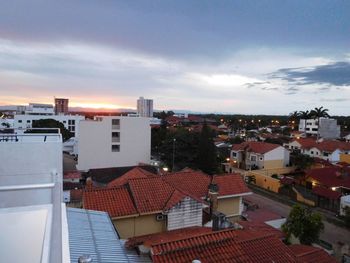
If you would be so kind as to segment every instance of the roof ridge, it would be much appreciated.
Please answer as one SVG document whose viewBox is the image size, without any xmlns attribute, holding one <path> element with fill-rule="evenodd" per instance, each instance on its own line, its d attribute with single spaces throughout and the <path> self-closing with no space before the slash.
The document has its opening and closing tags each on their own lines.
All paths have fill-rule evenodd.
<svg viewBox="0 0 350 263">
<path fill-rule="evenodd" d="M 103 187 L 94 188 L 88 189 L 81 189 L 85 191 L 83 192 L 87 192 L 102 191 L 110 191 L 115 190 L 121 188 L 125 188 L 125 185 L 121 185 L 121 186 Z"/>
</svg>

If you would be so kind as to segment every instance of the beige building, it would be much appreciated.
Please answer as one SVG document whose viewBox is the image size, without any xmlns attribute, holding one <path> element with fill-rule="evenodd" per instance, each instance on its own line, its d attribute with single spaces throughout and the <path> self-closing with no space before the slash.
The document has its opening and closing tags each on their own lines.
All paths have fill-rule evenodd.
<svg viewBox="0 0 350 263">
<path fill-rule="evenodd" d="M 250 169 L 268 169 L 283 168 L 288 166 L 290 161 L 289 151 L 280 145 L 262 142 L 244 142 L 240 144 L 233 145 L 231 152 L 230 164 L 231 166 L 249 170 Z M 229 171 L 230 167 L 226 170 Z"/>
<path fill-rule="evenodd" d="M 210 223 L 211 214 L 216 211 L 224 213 L 230 221 L 234 221 L 242 215 L 243 207 L 242 196 L 247 195 L 251 193 L 240 176 L 235 174 L 218 176 L 211 177 L 199 171 L 187 170 L 170 174 L 164 176 L 130 179 L 125 185 L 99 189 L 91 189 L 86 191 L 84 195 L 83 204 L 84 208 L 108 212 L 121 238 L 128 238 L 138 236 L 191 227 L 200 226 Z M 207 214 L 208 221 L 204 219 L 203 214 Z"/>
</svg>

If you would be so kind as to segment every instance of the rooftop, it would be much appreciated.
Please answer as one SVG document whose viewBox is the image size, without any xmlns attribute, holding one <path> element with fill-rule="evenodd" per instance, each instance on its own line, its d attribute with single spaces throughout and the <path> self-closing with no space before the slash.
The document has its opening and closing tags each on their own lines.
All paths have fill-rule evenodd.
<svg viewBox="0 0 350 263">
<path fill-rule="evenodd" d="M 306 178 L 310 178 L 314 180 L 319 182 L 322 185 L 328 187 L 345 187 L 350 189 L 350 168 L 348 167 L 344 167 L 332 166 L 330 167 L 319 168 L 308 170 L 306 173 Z"/>
<path fill-rule="evenodd" d="M 232 150 L 235 151 L 246 151 L 255 153 L 264 154 L 277 148 L 281 146 L 277 144 L 266 143 L 264 142 L 244 142 L 240 144 L 235 144 L 232 146 Z"/>
</svg>

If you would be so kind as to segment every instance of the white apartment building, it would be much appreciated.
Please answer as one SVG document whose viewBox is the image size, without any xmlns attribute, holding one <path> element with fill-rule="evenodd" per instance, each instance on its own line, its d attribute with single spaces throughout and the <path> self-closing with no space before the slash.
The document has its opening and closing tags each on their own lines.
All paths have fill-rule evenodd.
<svg viewBox="0 0 350 263">
<path fill-rule="evenodd" d="M 329 118 L 320 118 L 318 124 L 318 119 L 301 119 L 299 123 L 299 132 L 302 132 L 307 134 L 308 135 L 316 135 L 318 134 L 321 138 L 330 139 L 335 139 L 340 137 L 340 127 L 341 126 L 337 125 L 337 120 Z"/>
<path fill-rule="evenodd" d="M 13 128 L 18 129 L 25 129 L 32 128 L 33 121 L 43 119 L 53 119 L 62 123 L 65 127 L 67 129 L 72 133 L 73 133 L 73 137 L 77 137 L 79 132 L 79 125 L 80 121 L 84 120 L 86 118 L 84 116 L 78 115 L 30 115 L 24 114 L 26 115 L 15 115 L 14 118 L 13 124 Z"/>
<path fill-rule="evenodd" d="M 78 139 L 79 142 L 77 170 L 86 171 L 90 169 L 115 167 L 132 166 L 142 163 L 150 164 L 151 138 L 151 130 L 149 118 L 135 117 L 111 116 L 99 116 L 92 120 L 81 121 Z"/>
<path fill-rule="evenodd" d="M 54 108 L 52 104 L 44 104 L 34 103 L 30 103 L 25 109 L 25 114 L 38 115 L 53 115 L 54 113 Z"/>
<path fill-rule="evenodd" d="M 142 97 L 140 97 L 137 101 L 137 114 L 141 117 L 153 117 L 153 100 L 151 99 L 145 99 Z"/>
</svg>

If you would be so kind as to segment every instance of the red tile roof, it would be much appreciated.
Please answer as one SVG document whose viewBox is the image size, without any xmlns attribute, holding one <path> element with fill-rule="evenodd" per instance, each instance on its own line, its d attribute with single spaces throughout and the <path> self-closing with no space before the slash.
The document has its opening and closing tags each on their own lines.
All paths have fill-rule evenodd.
<svg viewBox="0 0 350 263">
<path fill-rule="evenodd" d="M 74 189 L 70 190 L 70 201 L 73 202 L 78 202 L 82 201 L 83 195 L 83 189 Z"/>
<path fill-rule="evenodd" d="M 340 198 L 341 197 L 341 193 L 340 192 L 331 190 L 323 187 L 317 186 L 312 189 L 312 193 L 313 193 L 319 196 L 326 197 L 326 198 L 336 200 Z"/>
<path fill-rule="evenodd" d="M 281 239 L 285 238 L 286 235 L 280 230 L 277 229 L 265 223 L 254 222 L 246 221 L 241 221 L 237 222 L 243 227 L 243 229 L 247 230 L 263 232 L 270 234 L 274 234 L 276 237 Z"/>
<path fill-rule="evenodd" d="M 282 219 L 283 217 L 271 211 L 262 208 L 258 208 L 260 209 L 250 210 L 246 211 L 245 213 L 247 217 L 248 220 L 257 223 L 263 223 L 268 221 Z"/>
<path fill-rule="evenodd" d="M 301 139 L 296 139 L 293 141 L 297 141 L 301 146 L 301 148 L 306 149 L 310 149 L 314 147 L 322 151 L 329 152 L 333 152 L 337 149 L 347 151 L 345 150 L 350 150 L 350 143 L 348 142 L 341 141 L 335 140 L 325 140 L 316 142 L 316 140 L 312 138 L 299 138 Z"/>
<path fill-rule="evenodd" d="M 206 196 L 208 192 L 208 188 L 211 182 L 217 184 L 219 189 L 219 197 L 222 196 L 237 195 L 251 192 L 247 187 L 242 177 L 238 174 L 229 174 L 210 176 L 200 171 L 196 171 L 188 168 L 179 172 L 167 174 L 163 178 L 167 182 L 176 188 L 180 189 L 186 193 L 190 193 L 198 198 L 202 198 Z"/>
<path fill-rule="evenodd" d="M 244 151 L 256 153 L 260 154 L 264 154 L 277 148 L 281 146 L 277 144 L 266 143 L 264 142 L 244 142 L 240 144 L 235 144 L 232 146 L 232 150 L 235 151 Z"/>
<path fill-rule="evenodd" d="M 64 174 L 63 179 L 80 179 L 81 177 L 81 173 L 77 171 L 73 171 L 75 172 L 68 172 Z"/>
<path fill-rule="evenodd" d="M 201 234 L 207 233 L 211 233 L 212 232 L 212 228 L 208 227 L 204 227 L 194 226 L 195 227 L 191 227 L 174 230 L 158 233 L 129 238 L 125 245 L 128 248 L 134 248 L 140 245 L 149 246 L 161 243 L 174 241 L 177 240 L 187 238 Z"/>
<path fill-rule="evenodd" d="M 107 184 L 107 187 L 111 187 L 120 186 L 127 184 L 129 180 L 133 179 L 142 178 L 154 177 L 158 176 L 154 174 L 139 167 L 135 167 L 121 176 L 115 179 Z"/>
<path fill-rule="evenodd" d="M 331 166 L 333 167 L 328 167 L 312 169 L 306 172 L 306 178 L 311 178 L 314 180 L 318 181 L 320 184 L 329 188 L 332 187 L 343 187 L 350 188 L 350 168 L 348 167 L 343 167 Z"/>
<path fill-rule="evenodd" d="M 240 174 L 225 174 L 221 175 L 217 175 L 213 176 L 213 178 L 212 182 L 217 184 L 219 189 L 219 198 L 220 196 L 239 195 L 245 193 L 249 193 L 251 192 L 247 186 L 246 185 Z"/>
<path fill-rule="evenodd" d="M 173 173 L 168 174 L 162 177 L 165 181 L 175 187 L 175 188 L 183 190 L 185 192 L 190 193 L 198 198 L 205 197 L 208 192 L 208 187 L 211 181 L 211 177 L 208 175 L 200 171 L 195 171 L 188 168 L 179 172 Z"/>
<path fill-rule="evenodd" d="M 200 234 L 186 238 L 161 243 L 152 245 L 151 251 L 153 263 L 161 263 L 165 262 L 170 263 L 174 262 L 178 263 L 185 262 L 190 262 L 195 259 L 199 259 L 202 263 L 213 262 L 211 263 L 222 262 L 297 262 L 290 249 L 280 240 L 272 234 L 267 233 L 254 230 L 236 230 L 230 229 L 215 232 Z"/>
<path fill-rule="evenodd" d="M 117 217 L 133 215 L 139 214 L 138 213 L 134 205 L 132 200 L 126 187 L 118 187 L 116 188 L 112 188 L 96 189 L 86 190 L 83 195 L 83 207 L 86 209 L 108 212 L 111 217 Z"/>
<path fill-rule="evenodd" d="M 289 247 L 297 258 L 299 262 L 308 263 L 315 263 L 313 262 L 322 263 L 333 263 L 337 262 L 334 258 L 327 254 L 324 250 L 310 246 L 303 245 L 297 244 L 293 244 L 295 245 L 290 245 Z"/>
</svg>

